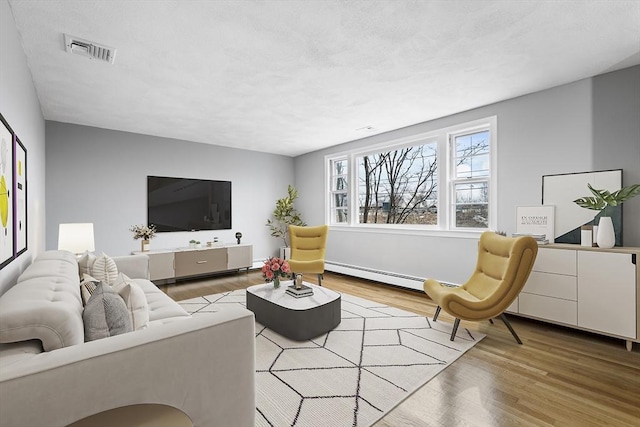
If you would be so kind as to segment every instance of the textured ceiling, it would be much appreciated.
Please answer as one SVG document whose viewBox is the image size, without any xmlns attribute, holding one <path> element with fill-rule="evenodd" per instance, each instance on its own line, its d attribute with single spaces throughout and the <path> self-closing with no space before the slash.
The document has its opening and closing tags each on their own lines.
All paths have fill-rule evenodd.
<svg viewBox="0 0 640 427">
<path fill-rule="evenodd" d="M 357 1 L 175 1 L 9 0 L 21 38 L 45 119 L 294 156 L 330 146 L 447 115 L 640 63 L 640 1 Z M 114 66 L 64 52 L 64 33 L 118 49 Z M 372 125 L 373 131 L 355 130 Z"/>
</svg>

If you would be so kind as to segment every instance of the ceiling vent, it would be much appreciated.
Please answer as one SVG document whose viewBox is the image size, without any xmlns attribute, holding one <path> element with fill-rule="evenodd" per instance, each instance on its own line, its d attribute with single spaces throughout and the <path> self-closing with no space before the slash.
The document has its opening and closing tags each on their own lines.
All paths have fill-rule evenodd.
<svg viewBox="0 0 640 427">
<path fill-rule="evenodd" d="M 80 55 L 88 58 L 113 64 L 115 59 L 116 49 L 102 45 L 70 35 L 65 34 L 65 43 L 66 51 L 70 53 Z"/>
</svg>

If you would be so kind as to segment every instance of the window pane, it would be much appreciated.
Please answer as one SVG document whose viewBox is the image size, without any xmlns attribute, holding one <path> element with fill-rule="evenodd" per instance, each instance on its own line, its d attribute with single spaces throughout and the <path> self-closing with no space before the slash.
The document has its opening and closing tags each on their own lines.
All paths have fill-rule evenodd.
<svg viewBox="0 0 640 427">
<path fill-rule="evenodd" d="M 335 213 L 333 220 L 336 223 L 344 223 L 348 222 L 347 209 L 343 209 L 341 208 L 334 211 Z"/>
<path fill-rule="evenodd" d="M 455 212 L 455 221 L 456 227 L 469 228 L 488 228 L 488 182 L 480 182 L 478 183 L 464 183 L 455 185 L 455 199 L 456 203 Z"/>
<path fill-rule="evenodd" d="M 489 131 L 482 131 L 477 133 L 455 136 L 455 178 L 466 178 L 485 177 L 489 176 Z"/>
<path fill-rule="evenodd" d="M 333 197 L 334 197 L 334 202 L 333 206 L 336 207 L 347 207 L 347 194 L 345 193 L 335 193 Z"/>
<path fill-rule="evenodd" d="M 333 178 L 332 187 L 333 190 L 347 190 L 348 186 L 347 185 L 347 179 L 344 175 L 339 177 L 335 177 Z"/>
<path fill-rule="evenodd" d="M 338 161 L 333 161 L 333 164 L 332 175 L 346 175 L 348 172 L 347 167 L 348 163 L 347 160 L 340 160 Z"/>
<path fill-rule="evenodd" d="M 358 158 L 358 181 L 359 223 L 415 224 L 437 225 L 437 142 L 430 142 L 395 150 L 382 152 Z"/>
</svg>

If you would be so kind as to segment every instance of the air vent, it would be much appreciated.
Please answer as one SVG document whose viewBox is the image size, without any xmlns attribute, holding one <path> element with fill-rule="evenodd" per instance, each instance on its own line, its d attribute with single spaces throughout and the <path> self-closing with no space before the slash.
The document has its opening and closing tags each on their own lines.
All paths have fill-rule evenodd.
<svg viewBox="0 0 640 427">
<path fill-rule="evenodd" d="M 115 59 L 116 49 L 102 45 L 70 35 L 65 34 L 65 43 L 66 51 L 70 53 L 80 55 L 88 58 L 113 64 Z"/>
</svg>

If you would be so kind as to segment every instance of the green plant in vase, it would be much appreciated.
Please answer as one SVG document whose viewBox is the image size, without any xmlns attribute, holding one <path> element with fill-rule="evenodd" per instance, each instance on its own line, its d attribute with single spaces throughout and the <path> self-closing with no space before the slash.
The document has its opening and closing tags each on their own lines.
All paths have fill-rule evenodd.
<svg viewBox="0 0 640 427">
<path fill-rule="evenodd" d="M 625 201 L 630 199 L 640 194 L 640 184 L 636 184 L 625 187 L 613 192 L 606 190 L 594 189 L 589 183 L 587 185 L 593 196 L 582 197 L 575 200 L 574 201 L 578 206 L 589 209 L 602 212 L 598 226 L 598 231 L 596 239 L 598 246 L 605 248 L 612 248 L 615 244 L 615 235 L 611 218 L 611 208 L 621 205 Z"/>
<path fill-rule="evenodd" d="M 285 247 L 288 247 L 288 225 L 305 226 L 307 225 L 302 219 L 300 213 L 295 209 L 294 202 L 298 195 L 296 189 L 289 184 L 287 196 L 276 201 L 276 205 L 272 214 L 273 219 L 267 219 L 266 226 L 270 227 L 271 235 L 274 237 L 282 239 Z"/>
</svg>

